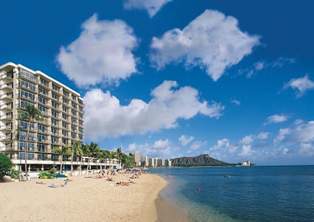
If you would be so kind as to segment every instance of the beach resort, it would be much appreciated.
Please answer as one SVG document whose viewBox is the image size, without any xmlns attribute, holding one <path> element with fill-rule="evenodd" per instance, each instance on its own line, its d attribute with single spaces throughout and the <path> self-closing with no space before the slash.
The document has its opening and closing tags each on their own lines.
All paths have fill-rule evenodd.
<svg viewBox="0 0 314 222">
<path fill-rule="evenodd" d="M 7 157 L 12 167 L 1 176 L 0 189 L 0 222 L 8 222 L 27 221 L 31 222 L 42 221 L 138 221 L 157 221 L 157 200 L 159 206 L 163 206 L 159 198 L 159 192 L 166 186 L 167 182 L 159 176 L 143 173 L 141 169 L 125 170 L 136 165 L 134 157 L 124 154 L 119 150 L 110 152 L 102 150 L 95 144 L 83 144 L 83 126 L 84 102 L 80 94 L 40 71 L 34 71 L 22 65 L 15 64 L 10 62 L 0 66 L 0 154 L 4 163 L 3 157 Z M 159 209 L 170 210 L 166 206 Z M 5 164 L 0 163 L 1 171 Z"/>
</svg>

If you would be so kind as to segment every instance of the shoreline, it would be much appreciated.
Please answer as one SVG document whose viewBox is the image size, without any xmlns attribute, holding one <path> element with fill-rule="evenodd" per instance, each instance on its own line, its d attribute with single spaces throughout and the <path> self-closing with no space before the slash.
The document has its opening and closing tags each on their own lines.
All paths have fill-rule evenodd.
<svg viewBox="0 0 314 222">
<path fill-rule="evenodd" d="M 159 175 L 156 175 L 159 177 L 163 179 L 167 184 L 160 191 L 157 198 L 155 200 L 155 204 L 157 212 L 157 222 L 189 222 L 188 215 L 186 211 L 182 208 L 178 206 L 172 201 L 162 196 L 161 194 L 165 188 L 166 189 L 168 185 L 169 187 L 169 182 L 163 177 Z"/>
</svg>

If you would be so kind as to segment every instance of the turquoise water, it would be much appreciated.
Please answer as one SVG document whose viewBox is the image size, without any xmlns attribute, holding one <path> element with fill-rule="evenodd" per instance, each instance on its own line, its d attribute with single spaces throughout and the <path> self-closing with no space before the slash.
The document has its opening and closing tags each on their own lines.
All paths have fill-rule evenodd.
<svg viewBox="0 0 314 222">
<path fill-rule="evenodd" d="M 244 221 L 257 222 L 314 222 L 314 166 L 279 166 L 275 167 L 230 168 L 187 168 L 153 169 L 152 172 L 160 174 L 169 181 L 169 185 L 162 193 L 163 197 L 167 198 L 186 209 L 190 217 L 191 221 L 204 222 L 240 222 Z"/>
</svg>

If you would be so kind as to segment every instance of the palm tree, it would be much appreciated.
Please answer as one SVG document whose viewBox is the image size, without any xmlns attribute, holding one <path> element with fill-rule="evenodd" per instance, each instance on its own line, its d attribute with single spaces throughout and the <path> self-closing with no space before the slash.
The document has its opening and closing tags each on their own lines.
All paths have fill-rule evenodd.
<svg viewBox="0 0 314 222">
<path fill-rule="evenodd" d="M 60 173 L 62 173 L 63 165 L 63 157 L 66 156 L 70 156 L 71 154 L 71 149 L 70 151 L 69 147 L 63 146 L 55 146 L 53 149 L 53 151 L 54 153 L 59 155 L 60 156 L 61 154 L 60 167 Z"/>
<path fill-rule="evenodd" d="M 99 148 L 98 144 L 92 142 L 89 146 L 90 156 L 94 158 L 98 158 L 101 152 L 100 147 Z"/>
<path fill-rule="evenodd" d="M 121 152 L 121 148 L 118 148 L 116 152 L 117 156 L 117 159 L 121 162 L 123 155 L 122 150 Z"/>
<path fill-rule="evenodd" d="M 28 175 L 28 169 L 27 162 L 29 149 L 29 145 L 30 141 L 29 136 L 31 128 L 31 124 L 35 123 L 35 121 L 39 121 L 42 120 L 43 115 L 42 115 L 41 111 L 36 108 L 32 105 L 28 104 L 25 109 L 20 111 L 20 119 L 27 122 L 27 127 L 26 138 L 26 146 L 24 149 L 25 170 L 25 175 L 27 179 Z"/>
<path fill-rule="evenodd" d="M 76 160 L 77 156 L 82 156 L 82 152 L 81 143 L 79 142 L 77 142 L 73 144 L 71 148 L 71 176 L 73 173 L 73 163 L 74 157 Z"/>
</svg>

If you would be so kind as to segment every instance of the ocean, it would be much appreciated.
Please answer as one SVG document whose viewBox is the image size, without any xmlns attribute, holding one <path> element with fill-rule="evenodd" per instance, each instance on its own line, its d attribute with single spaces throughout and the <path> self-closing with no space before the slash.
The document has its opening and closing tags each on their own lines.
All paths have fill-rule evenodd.
<svg viewBox="0 0 314 222">
<path fill-rule="evenodd" d="M 314 222 L 314 166 L 258 166 L 250 168 L 228 167 L 174 168 L 157 168 L 150 171 L 156 173 L 162 176 L 169 182 L 169 186 L 162 191 L 161 196 L 166 199 L 185 209 L 189 216 L 190 221 L 195 222 Z"/>
</svg>

